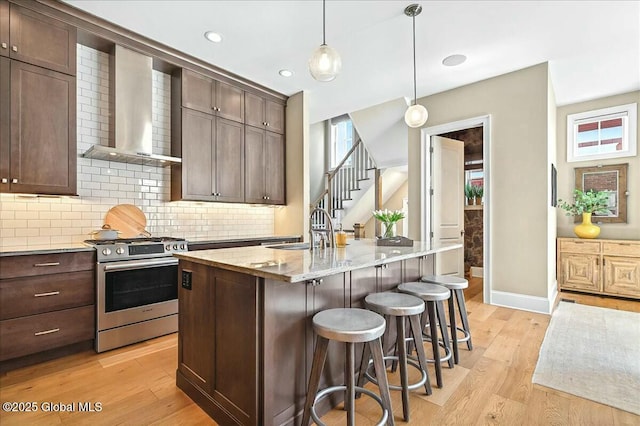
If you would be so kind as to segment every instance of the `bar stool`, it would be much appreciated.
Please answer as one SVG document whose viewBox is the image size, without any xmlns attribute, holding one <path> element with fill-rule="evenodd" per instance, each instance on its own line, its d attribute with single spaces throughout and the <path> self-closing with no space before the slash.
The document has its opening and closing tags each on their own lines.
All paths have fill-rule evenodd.
<svg viewBox="0 0 640 426">
<path fill-rule="evenodd" d="M 420 324 L 420 318 L 425 309 L 425 304 L 420 298 L 407 294 L 392 292 L 381 292 L 367 295 L 365 299 L 365 304 L 367 308 L 381 315 L 388 315 L 396 318 L 396 327 L 397 331 L 396 348 L 399 354 L 398 356 L 383 356 L 384 361 L 391 359 L 399 362 L 401 386 L 389 385 L 389 389 L 402 391 L 403 412 L 404 420 L 409 422 L 409 390 L 414 390 L 424 385 L 426 394 L 431 395 L 432 391 L 427 370 L 427 361 L 422 342 L 422 332 Z M 372 377 L 368 372 L 370 363 L 368 347 L 365 347 L 359 375 L 358 386 L 363 387 L 365 377 L 374 383 L 378 383 L 376 378 Z M 408 318 L 412 336 L 417 351 L 419 364 L 407 359 L 406 341 L 411 339 L 406 339 L 406 329 L 405 322 Z M 421 378 L 417 383 L 408 384 L 407 364 L 421 372 Z"/>
<path fill-rule="evenodd" d="M 383 411 L 383 415 L 378 425 L 394 425 L 393 415 L 380 338 L 385 332 L 385 321 L 383 317 L 374 312 L 363 309 L 351 308 L 337 308 L 323 311 L 316 314 L 313 318 L 313 328 L 317 335 L 316 344 L 302 420 L 302 425 L 307 426 L 311 417 L 319 425 L 324 425 L 317 416 L 314 406 L 320 400 L 328 394 L 339 391 L 346 391 L 345 400 L 345 408 L 347 412 L 347 421 L 349 426 L 354 424 L 355 411 L 354 407 L 355 393 L 363 393 L 373 398 L 381 407 Z M 346 343 L 346 385 L 332 386 L 318 392 L 319 383 L 327 355 L 328 344 L 330 340 Z M 366 343 L 373 356 L 375 372 L 379 380 L 380 397 L 371 391 L 355 385 L 355 358 L 354 343 Z"/>
<path fill-rule="evenodd" d="M 420 282 L 409 282 L 398 285 L 398 291 L 412 295 L 420 298 L 426 303 L 430 335 L 426 335 L 422 334 L 424 341 L 430 341 L 432 345 L 433 355 L 433 360 L 435 367 L 437 387 L 442 388 L 443 384 L 441 366 L 441 361 L 448 361 L 450 367 L 453 367 L 452 351 L 449 346 L 449 340 L 444 312 L 443 301 L 450 297 L 450 291 L 445 287 L 435 284 Z M 440 344 L 438 337 L 436 315 L 439 319 L 440 330 L 442 335 L 442 344 Z M 440 345 L 445 349 L 445 356 L 440 357 Z M 422 326 L 424 331 L 426 324 L 423 322 Z"/>
<path fill-rule="evenodd" d="M 468 280 L 457 276 L 439 275 L 426 275 L 421 278 L 421 281 L 441 285 L 451 290 L 451 295 L 448 301 L 449 314 L 451 334 L 451 338 L 453 346 L 454 358 L 456 365 L 459 361 L 458 344 L 466 342 L 468 350 L 472 350 L 472 345 L 470 329 L 468 319 L 464 294 L 463 290 L 468 288 Z M 463 327 L 456 326 L 455 305 L 457 301 L 458 312 Z M 458 338 L 458 331 L 463 332 L 463 337 Z"/>
</svg>

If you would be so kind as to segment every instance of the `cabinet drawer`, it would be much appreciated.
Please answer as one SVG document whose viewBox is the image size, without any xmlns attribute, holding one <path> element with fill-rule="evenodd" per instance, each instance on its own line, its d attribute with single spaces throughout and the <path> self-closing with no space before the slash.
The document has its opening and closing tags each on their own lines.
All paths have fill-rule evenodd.
<svg viewBox="0 0 640 426">
<path fill-rule="evenodd" d="M 0 257 L 0 279 L 63 273 L 79 271 L 94 270 L 95 266 L 95 251 L 87 251 L 85 252 L 76 252 L 34 255 L 14 256 Z"/>
<path fill-rule="evenodd" d="M 7 319 L 94 304 L 95 294 L 94 271 L 80 271 L 64 274 L 46 275 L 9 279 L 0 281 L 0 320 Z"/>
<path fill-rule="evenodd" d="M 608 255 L 629 256 L 636 257 L 640 257 L 640 243 L 636 242 L 603 242 L 603 254 Z"/>
<path fill-rule="evenodd" d="M 560 240 L 560 246 L 559 248 L 561 252 L 584 253 L 589 253 L 598 254 L 600 251 L 600 242 L 594 241 L 584 241 L 564 240 Z"/>
<path fill-rule="evenodd" d="M 94 305 L 88 306 L 41 314 L 26 317 L 0 321 L 0 361 L 6 360 L 92 339 L 95 334 L 95 324 Z"/>
</svg>

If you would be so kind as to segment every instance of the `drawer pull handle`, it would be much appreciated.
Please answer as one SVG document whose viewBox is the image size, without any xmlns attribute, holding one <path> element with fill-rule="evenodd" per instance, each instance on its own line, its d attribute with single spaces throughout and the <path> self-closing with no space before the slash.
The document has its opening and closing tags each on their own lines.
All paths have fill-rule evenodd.
<svg viewBox="0 0 640 426">
<path fill-rule="evenodd" d="M 40 297 L 51 296 L 58 295 L 61 293 L 58 291 L 54 291 L 52 292 L 42 293 L 34 294 L 34 297 Z"/>
<path fill-rule="evenodd" d="M 53 328 L 55 329 L 46 330 L 46 331 L 37 332 L 33 335 L 38 336 L 45 335 L 58 332 L 61 329 L 57 328 Z"/>
<path fill-rule="evenodd" d="M 629 246 L 632 244 L 630 243 L 618 243 L 619 245 L 624 246 Z"/>
<path fill-rule="evenodd" d="M 33 265 L 36 267 L 44 267 L 55 266 L 59 266 L 60 264 L 60 262 L 51 262 L 49 263 L 38 263 Z"/>
</svg>

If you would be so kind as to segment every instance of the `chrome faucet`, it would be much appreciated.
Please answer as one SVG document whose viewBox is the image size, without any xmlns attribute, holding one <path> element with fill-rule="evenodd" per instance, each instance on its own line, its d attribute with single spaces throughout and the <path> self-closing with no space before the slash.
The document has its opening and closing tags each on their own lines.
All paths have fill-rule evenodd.
<svg viewBox="0 0 640 426">
<path fill-rule="evenodd" d="M 314 250 L 316 248 L 324 249 L 329 242 L 329 247 L 333 248 L 335 247 L 334 236 L 334 231 L 333 227 L 332 220 L 329 214 L 325 209 L 320 208 L 316 208 L 311 211 L 309 218 L 309 222 L 310 250 Z M 313 217 L 316 212 L 320 212 L 326 217 L 326 221 L 328 225 L 328 228 L 314 229 L 313 226 Z M 318 247 L 316 247 L 315 242 L 315 235 L 316 233 L 320 234 L 320 243 Z"/>
</svg>

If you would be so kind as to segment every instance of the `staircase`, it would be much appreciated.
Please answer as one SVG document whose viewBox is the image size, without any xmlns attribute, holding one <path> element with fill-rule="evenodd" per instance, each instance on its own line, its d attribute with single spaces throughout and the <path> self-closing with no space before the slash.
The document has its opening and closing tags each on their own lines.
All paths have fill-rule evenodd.
<svg viewBox="0 0 640 426">
<path fill-rule="evenodd" d="M 325 174 L 325 189 L 322 193 L 311 205 L 311 210 L 317 208 L 321 208 L 326 210 L 333 219 L 337 218 L 340 212 L 345 210 L 349 201 L 353 199 L 352 192 L 361 190 L 361 182 L 370 179 L 370 172 L 375 172 L 377 166 L 359 137 L 352 147 L 342 160 L 333 170 L 329 171 Z M 312 217 L 311 225 L 313 229 L 327 228 L 326 220 L 326 216 L 316 212 Z"/>
</svg>

